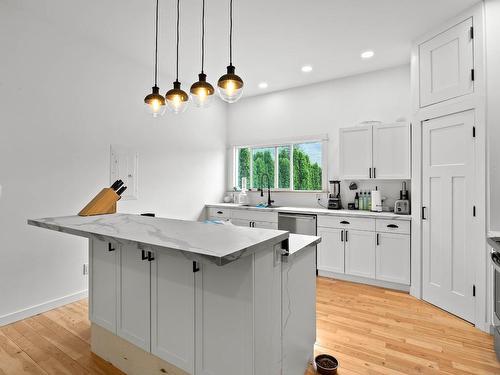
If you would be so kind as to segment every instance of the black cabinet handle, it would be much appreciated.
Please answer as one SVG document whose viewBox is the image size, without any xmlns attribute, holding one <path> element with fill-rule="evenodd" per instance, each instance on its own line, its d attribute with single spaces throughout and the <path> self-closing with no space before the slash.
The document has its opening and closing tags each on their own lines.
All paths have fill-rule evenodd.
<svg viewBox="0 0 500 375">
<path fill-rule="evenodd" d="M 198 265 L 196 261 L 193 261 L 193 273 L 195 273 L 201 270 L 200 269 L 198 266 Z"/>
<path fill-rule="evenodd" d="M 108 244 L 108 251 L 112 252 L 110 251 L 115 251 L 116 249 L 112 247 L 112 245 L 109 241 Z"/>
<path fill-rule="evenodd" d="M 373 167 L 373 178 L 376 178 L 376 169 L 377 168 Z"/>
<path fill-rule="evenodd" d="M 345 242 L 348 242 L 348 232 L 346 229 L 345 234 Z"/>
<path fill-rule="evenodd" d="M 148 259 L 148 255 L 147 257 L 146 252 L 145 250 L 141 250 L 141 259 L 144 260 Z"/>
<path fill-rule="evenodd" d="M 345 241 L 344 240 L 344 235 L 343 237 L 344 230 L 341 230 L 341 242 Z"/>
<path fill-rule="evenodd" d="M 369 171 L 369 178 L 372 178 L 372 170 L 370 166 Z"/>
<path fill-rule="evenodd" d="M 399 226 L 394 224 L 390 224 L 386 226 L 389 228 L 399 228 Z"/>
<path fill-rule="evenodd" d="M 376 244 L 378 247 L 379 243 L 379 233 L 377 233 L 376 236 Z"/>
<path fill-rule="evenodd" d="M 223 211 L 217 211 L 217 214 L 223 214 Z"/>
<path fill-rule="evenodd" d="M 344 220 L 339 223 L 341 224 L 350 224 L 350 222 Z"/>
<path fill-rule="evenodd" d="M 426 220 L 427 218 L 425 216 L 425 211 L 426 207 L 424 206 L 422 206 L 422 209 L 421 214 L 422 220 Z"/>
<path fill-rule="evenodd" d="M 151 262 L 151 261 L 155 260 L 154 254 L 152 252 L 148 251 L 147 260 Z"/>
</svg>

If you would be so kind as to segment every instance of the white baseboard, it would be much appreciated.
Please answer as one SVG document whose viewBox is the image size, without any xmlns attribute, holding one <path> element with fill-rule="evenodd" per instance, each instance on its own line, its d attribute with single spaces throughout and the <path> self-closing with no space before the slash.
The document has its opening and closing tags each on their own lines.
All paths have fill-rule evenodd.
<svg viewBox="0 0 500 375">
<path fill-rule="evenodd" d="M 0 317 L 0 327 L 11 323 L 31 317 L 36 315 L 56 308 L 67 304 L 72 303 L 87 297 L 89 292 L 85 290 L 76 293 L 52 300 L 30 307 L 1 316 Z"/>
<path fill-rule="evenodd" d="M 345 281 L 366 284 L 374 286 L 380 287 L 402 291 L 409 292 L 411 286 L 407 285 L 401 284 L 379 280 L 338 273 L 327 271 L 322 270 L 318 270 L 318 275 L 320 276 L 337 279 Z"/>
</svg>

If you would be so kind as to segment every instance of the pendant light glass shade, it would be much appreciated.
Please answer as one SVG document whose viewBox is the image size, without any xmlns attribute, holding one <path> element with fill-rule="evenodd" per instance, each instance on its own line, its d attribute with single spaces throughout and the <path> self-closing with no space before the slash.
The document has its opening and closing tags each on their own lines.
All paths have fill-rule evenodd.
<svg viewBox="0 0 500 375">
<path fill-rule="evenodd" d="M 196 107 L 208 107 L 212 102 L 214 95 L 215 90 L 211 84 L 206 81 L 206 75 L 203 73 L 199 73 L 199 80 L 192 85 L 190 89 L 191 96 Z"/>
<path fill-rule="evenodd" d="M 166 110 L 166 105 L 165 98 L 159 93 L 159 89 L 156 85 L 152 89 L 152 93 L 146 96 L 144 100 L 146 112 L 154 118 L 160 117 L 164 115 Z"/>
<path fill-rule="evenodd" d="M 184 112 L 187 108 L 190 100 L 189 96 L 186 92 L 181 89 L 181 84 L 178 79 L 179 75 L 179 40 L 180 18 L 180 0 L 177 0 L 177 19 L 176 42 L 176 79 L 173 84 L 173 88 L 168 91 L 165 96 L 166 101 L 168 109 L 175 114 L 179 114 Z"/>
<path fill-rule="evenodd" d="M 232 39 L 233 17 L 233 0 L 230 0 L 230 19 L 229 42 L 229 66 L 227 66 L 227 73 L 219 78 L 217 85 L 217 89 L 218 93 L 222 100 L 229 103 L 233 103 L 240 99 L 243 93 L 243 88 L 244 84 L 242 79 L 237 75 L 235 73 L 235 68 L 232 63 Z"/>
<path fill-rule="evenodd" d="M 189 102 L 189 96 L 186 92 L 181 89 L 181 84 L 178 80 L 173 83 L 173 88 L 166 93 L 165 97 L 168 109 L 172 112 L 176 114 L 183 113 L 187 109 Z"/>
<path fill-rule="evenodd" d="M 158 118 L 164 115 L 166 110 L 166 105 L 165 98 L 159 94 L 159 88 L 157 85 L 158 69 L 157 65 L 158 57 L 158 35 L 159 13 L 159 0 L 156 0 L 155 21 L 155 48 L 154 71 L 154 85 L 152 88 L 152 93 L 147 95 L 144 99 L 145 108 L 147 113 L 151 115 L 154 118 Z"/>
<path fill-rule="evenodd" d="M 235 67 L 231 65 L 227 67 L 227 73 L 218 79 L 217 87 L 218 93 L 221 99 L 229 103 L 233 103 L 240 99 L 243 93 L 243 88 L 244 84 L 242 79 L 237 75 L 235 73 Z"/>
</svg>

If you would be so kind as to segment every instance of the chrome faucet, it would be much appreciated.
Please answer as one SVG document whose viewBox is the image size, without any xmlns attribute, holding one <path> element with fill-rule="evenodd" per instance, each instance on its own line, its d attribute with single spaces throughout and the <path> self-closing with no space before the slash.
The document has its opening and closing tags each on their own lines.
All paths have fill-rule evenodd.
<svg viewBox="0 0 500 375">
<path fill-rule="evenodd" d="M 265 175 L 267 178 L 268 199 L 267 206 L 270 207 L 271 207 L 274 202 L 274 200 L 271 200 L 270 180 L 269 174 L 265 173 L 261 175 L 260 182 L 261 187 L 257 190 L 260 191 L 260 194 L 262 198 L 264 196 L 263 181 Z"/>
</svg>

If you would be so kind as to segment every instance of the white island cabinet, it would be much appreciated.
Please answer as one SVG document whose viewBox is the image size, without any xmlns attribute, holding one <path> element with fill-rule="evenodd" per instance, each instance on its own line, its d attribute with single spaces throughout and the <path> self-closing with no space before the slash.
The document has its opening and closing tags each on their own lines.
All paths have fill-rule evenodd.
<svg viewBox="0 0 500 375">
<path fill-rule="evenodd" d="M 90 238 L 90 291 L 91 350 L 128 374 L 215 375 L 302 375 L 312 358 L 315 339 L 315 249 L 320 237 L 294 235 L 284 231 L 222 225 L 119 214 L 94 217 L 70 217 L 29 220 L 32 225 Z"/>
</svg>

